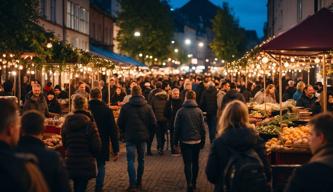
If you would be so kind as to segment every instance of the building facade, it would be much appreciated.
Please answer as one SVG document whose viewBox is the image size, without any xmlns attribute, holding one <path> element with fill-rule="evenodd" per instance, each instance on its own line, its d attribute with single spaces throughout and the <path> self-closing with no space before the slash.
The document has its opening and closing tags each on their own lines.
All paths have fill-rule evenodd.
<svg viewBox="0 0 333 192">
<path fill-rule="evenodd" d="M 44 27 L 48 31 L 53 32 L 58 39 L 71 44 L 73 47 L 78 48 L 85 50 L 89 50 L 89 0 L 39 0 L 39 11 L 40 15 L 39 24 Z"/>
<path fill-rule="evenodd" d="M 313 14 L 323 8 L 332 6 L 333 0 L 268 0 L 267 8 L 268 14 L 268 21 L 267 32 L 268 36 L 278 35 L 280 33 L 286 31 L 299 23 L 309 16 Z"/>
</svg>

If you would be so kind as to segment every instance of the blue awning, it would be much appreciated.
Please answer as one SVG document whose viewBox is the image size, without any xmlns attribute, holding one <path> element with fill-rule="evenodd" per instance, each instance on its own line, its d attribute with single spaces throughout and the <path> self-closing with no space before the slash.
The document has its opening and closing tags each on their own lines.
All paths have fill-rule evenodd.
<svg viewBox="0 0 333 192">
<path fill-rule="evenodd" d="M 135 66 L 139 67 L 143 67 L 146 66 L 142 63 L 130 57 L 125 56 L 117 54 L 111 51 L 98 47 L 94 46 L 90 46 L 90 52 L 91 52 L 96 55 L 107 58 L 108 59 L 112 60 L 116 62 L 118 62 Z"/>
</svg>

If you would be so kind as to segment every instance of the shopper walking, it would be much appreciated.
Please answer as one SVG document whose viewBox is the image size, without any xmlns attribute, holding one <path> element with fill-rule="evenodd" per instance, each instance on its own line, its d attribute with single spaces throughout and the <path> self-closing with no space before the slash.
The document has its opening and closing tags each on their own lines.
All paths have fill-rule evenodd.
<svg viewBox="0 0 333 192">
<path fill-rule="evenodd" d="M 66 166 L 69 172 L 70 179 L 72 179 L 74 183 L 74 192 L 84 192 L 86 189 L 89 180 L 96 177 L 96 158 L 100 152 L 101 148 L 101 143 L 98 131 L 94 122 L 92 116 L 88 111 L 88 103 L 86 97 L 77 93 L 76 95 L 73 95 L 73 105 L 74 113 L 67 116 L 62 129 L 62 138 L 64 147 L 66 151 Z"/>
<path fill-rule="evenodd" d="M 187 191 L 190 192 L 196 189 L 196 184 L 199 168 L 199 155 L 200 149 L 204 148 L 205 140 L 205 134 L 203 113 L 196 103 L 196 93 L 190 89 L 185 96 L 185 101 L 181 109 L 179 109 L 176 115 L 175 120 L 175 137 L 174 141 L 176 145 L 180 141 L 181 151 L 184 163 L 184 170 L 187 183 Z"/>
<path fill-rule="evenodd" d="M 105 161 L 109 161 L 110 151 L 110 138 L 112 143 L 113 155 L 114 155 L 113 160 L 115 161 L 118 159 L 119 145 L 117 129 L 114 118 L 112 110 L 102 101 L 102 94 L 101 89 L 95 88 L 91 90 L 90 96 L 91 100 L 89 102 L 89 108 L 92 113 L 98 129 L 101 140 L 102 146 L 101 153 L 97 157 L 97 163 L 98 173 L 96 179 L 96 184 L 95 191 L 98 192 L 102 191 L 104 182 L 105 172 Z"/>
<path fill-rule="evenodd" d="M 156 121 L 154 113 L 151 107 L 147 103 L 142 94 L 141 88 L 138 86 L 133 86 L 131 90 L 132 91 L 130 100 L 121 109 L 118 120 L 118 125 L 121 133 L 124 137 L 126 142 L 127 164 L 129 179 L 129 186 L 128 191 L 136 191 L 142 187 L 142 180 L 144 169 L 144 155 L 146 144 L 149 138 L 149 130 L 156 128 Z M 136 171 L 134 165 L 135 159 L 136 154 L 137 152 L 138 166 Z"/>
<path fill-rule="evenodd" d="M 245 104 L 240 101 L 236 100 L 229 103 L 225 108 L 219 121 L 218 136 L 213 143 L 206 167 L 206 174 L 209 181 L 215 185 L 215 192 L 241 191 L 258 192 L 267 190 L 267 187 L 270 180 L 270 167 L 266 157 L 263 141 L 259 138 L 249 121 L 248 114 L 248 110 Z M 247 174 L 248 183 L 242 182 L 244 180 L 233 177 L 233 181 L 230 174 L 232 170 L 238 175 Z M 238 162 L 242 162 L 244 166 L 248 166 L 243 170 L 253 170 L 253 175 L 251 171 L 243 173 L 238 169 Z M 249 163 L 255 167 L 251 167 L 246 165 Z M 250 157 L 248 158 L 240 159 L 239 157 Z M 236 191 L 234 187 L 239 187 Z M 236 184 L 232 186 L 230 183 Z"/>
</svg>

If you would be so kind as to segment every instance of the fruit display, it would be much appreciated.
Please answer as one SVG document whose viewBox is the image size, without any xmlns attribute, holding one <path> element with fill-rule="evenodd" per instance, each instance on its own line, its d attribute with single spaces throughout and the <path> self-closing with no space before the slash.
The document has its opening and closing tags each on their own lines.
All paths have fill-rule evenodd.
<svg viewBox="0 0 333 192">
<path fill-rule="evenodd" d="M 65 118 L 63 117 L 57 117 L 55 118 L 46 118 L 45 121 L 45 126 L 50 126 L 61 127 L 65 120 Z"/>
<path fill-rule="evenodd" d="M 265 145 L 266 147 L 267 152 L 270 153 L 271 151 L 278 150 L 295 151 L 300 150 L 305 151 L 303 150 L 308 150 L 309 139 L 310 133 L 310 128 L 307 126 L 301 126 L 297 127 L 284 127 L 281 132 L 279 138 L 272 138 L 271 140 L 267 141 Z"/>
<path fill-rule="evenodd" d="M 249 115 L 250 118 L 254 118 L 261 119 L 265 118 L 269 116 L 269 114 L 263 111 L 252 111 Z"/>
<path fill-rule="evenodd" d="M 251 106 L 254 110 L 261 111 L 265 111 L 269 113 L 273 112 L 274 111 L 279 111 L 280 109 L 280 104 L 276 103 L 267 103 L 261 104 L 253 103 L 255 104 L 251 104 Z M 293 101 L 289 101 L 289 100 L 282 103 L 282 110 L 285 110 L 289 108 L 293 108 L 295 107 L 295 103 Z"/>
<path fill-rule="evenodd" d="M 257 126 L 256 129 L 260 134 L 270 135 L 273 136 L 278 136 L 280 133 L 281 129 L 279 125 L 271 124 L 267 125 L 265 125 Z"/>
<path fill-rule="evenodd" d="M 43 141 L 49 149 L 50 148 L 56 148 L 62 146 L 62 140 L 61 135 L 57 134 L 53 134 L 47 135 L 48 134 L 44 135 Z"/>
</svg>

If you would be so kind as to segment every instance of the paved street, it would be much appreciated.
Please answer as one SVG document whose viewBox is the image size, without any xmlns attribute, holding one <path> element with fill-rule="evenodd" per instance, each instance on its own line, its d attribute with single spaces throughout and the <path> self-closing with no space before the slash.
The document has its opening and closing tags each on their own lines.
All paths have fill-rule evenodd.
<svg viewBox="0 0 333 192">
<path fill-rule="evenodd" d="M 183 164 L 181 156 L 177 157 L 171 156 L 169 150 L 162 156 L 157 155 L 157 151 L 153 151 L 154 156 L 146 156 L 145 161 L 145 170 L 143 180 L 143 191 L 148 192 L 181 192 L 186 191 L 186 184 L 185 177 L 183 171 Z M 107 163 L 106 168 L 106 177 L 105 182 L 104 191 L 121 192 L 126 191 L 128 184 L 127 168 L 125 151 L 124 147 L 122 147 L 120 159 L 116 162 L 111 161 Z M 209 151 L 209 146 L 210 144 L 206 142 L 205 148 L 201 151 L 200 158 L 200 168 L 197 185 L 198 191 L 203 192 L 207 192 L 212 191 L 213 187 L 207 180 L 204 171 Z M 95 180 L 91 180 L 89 184 L 88 191 L 93 192 L 95 184 Z"/>
</svg>

